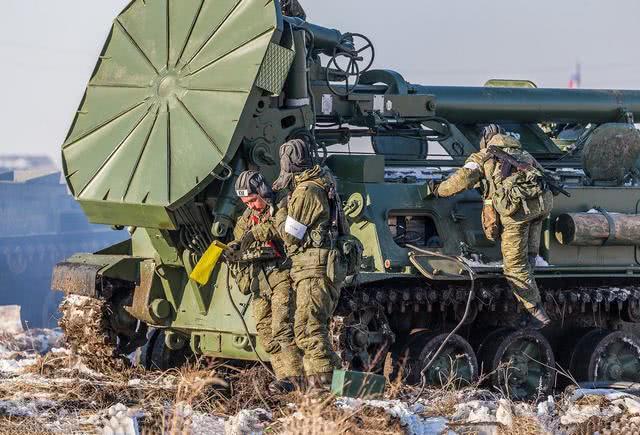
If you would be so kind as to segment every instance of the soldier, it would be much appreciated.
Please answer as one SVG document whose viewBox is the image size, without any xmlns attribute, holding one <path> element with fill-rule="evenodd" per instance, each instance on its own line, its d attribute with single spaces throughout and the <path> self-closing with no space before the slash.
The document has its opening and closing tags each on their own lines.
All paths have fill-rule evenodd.
<svg viewBox="0 0 640 435">
<path fill-rule="evenodd" d="M 543 169 L 529 153 L 523 150 L 519 141 L 505 133 L 501 127 L 493 124 L 484 128 L 481 140 L 481 150 L 468 158 L 464 166 L 442 183 L 434 186 L 434 193 L 439 197 L 449 197 L 480 184 L 485 203 L 493 212 L 497 211 L 496 219 L 501 222 L 501 230 L 496 221 L 496 235 L 501 236 L 501 247 L 503 258 L 503 271 L 516 297 L 533 317 L 530 327 L 541 328 L 551 322 L 543 307 L 533 273 L 539 252 L 542 224 L 551 211 L 553 197 L 546 184 L 542 181 Z M 483 224 L 485 218 L 483 209 Z"/>
<path fill-rule="evenodd" d="M 247 208 L 236 224 L 234 230 L 234 241 L 229 244 L 236 253 L 235 257 L 247 259 L 232 265 L 240 290 L 245 294 L 254 293 L 253 308 L 257 331 L 264 349 L 269 353 L 276 380 L 270 384 L 269 388 L 272 393 L 291 391 L 303 378 L 302 353 L 296 344 L 293 330 L 294 298 L 289 274 L 290 265 L 287 261 L 283 242 L 279 235 L 287 216 L 286 196 L 282 201 L 276 202 L 275 194 L 259 172 L 245 171 L 239 176 L 235 186 L 238 195 Z"/>
<path fill-rule="evenodd" d="M 310 387 L 314 389 L 326 389 L 331 383 L 333 370 L 340 367 L 340 359 L 332 348 L 329 332 L 329 322 L 338 302 L 340 290 L 327 276 L 327 263 L 332 244 L 336 237 L 334 226 L 332 222 L 332 192 L 335 193 L 335 180 L 327 169 L 313 164 L 309 145 L 306 139 L 294 139 L 280 146 L 281 174 L 274 184 L 274 190 L 292 188 L 283 238 L 292 262 L 291 276 L 296 294 L 296 309 L 294 321 L 294 330 L 297 344 L 304 353 L 304 370 Z"/>
<path fill-rule="evenodd" d="M 303 20 L 306 20 L 306 14 L 304 10 L 298 1 L 299 0 L 280 0 L 282 12 L 285 16 L 300 18 Z"/>
</svg>

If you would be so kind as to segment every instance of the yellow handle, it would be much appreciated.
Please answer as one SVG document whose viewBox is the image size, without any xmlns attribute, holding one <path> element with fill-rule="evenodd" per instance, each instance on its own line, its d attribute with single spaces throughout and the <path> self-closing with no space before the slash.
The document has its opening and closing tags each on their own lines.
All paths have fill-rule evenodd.
<svg viewBox="0 0 640 435">
<path fill-rule="evenodd" d="M 209 247 L 194 268 L 190 275 L 190 278 L 199 284 L 204 285 L 208 283 L 210 279 L 214 269 L 218 262 L 224 250 L 230 249 L 223 243 L 215 240 Z"/>
</svg>

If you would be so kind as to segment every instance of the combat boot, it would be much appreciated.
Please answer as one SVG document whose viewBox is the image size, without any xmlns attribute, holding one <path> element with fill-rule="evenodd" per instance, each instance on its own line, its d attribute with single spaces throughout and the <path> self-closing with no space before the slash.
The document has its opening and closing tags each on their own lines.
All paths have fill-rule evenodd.
<svg viewBox="0 0 640 435">
<path fill-rule="evenodd" d="M 527 327 L 534 329 L 542 329 L 551 323 L 551 320 L 544 309 L 542 305 L 539 303 L 531 308 L 526 308 L 530 315 L 530 318 Z"/>
<path fill-rule="evenodd" d="M 268 386 L 269 392 L 273 394 L 287 394 L 295 390 L 298 384 L 294 378 L 289 377 L 287 378 L 272 381 Z"/>
<path fill-rule="evenodd" d="M 330 372 L 326 373 L 307 376 L 307 380 L 308 388 L 310 392 L 319 392 L 317 393 L 325 392 L 329 392 L 332 384 L 333 373 Z"/>
</svg>

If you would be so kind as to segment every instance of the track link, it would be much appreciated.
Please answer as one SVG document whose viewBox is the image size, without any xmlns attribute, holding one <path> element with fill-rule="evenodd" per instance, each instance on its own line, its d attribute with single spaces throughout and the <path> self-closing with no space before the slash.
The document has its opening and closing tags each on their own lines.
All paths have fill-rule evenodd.
<svg viewBox="0 0 640 435">
<path fill-rule="evenodd" d="M 545 307 L 554 320 L 562 321 L 565 325 L 574 322 L 584 326 L 600 326 L 609 321 L 616 322 L 623 321 L 633 323 L 640 323 L 640 287 L 632 285 L 600 286 L 586 286 L 570 285 L 561 289 L 540 287 L 541 297 Z M 406 317 L 433 317 L 440 313 L 454 324 L 457 316 L 464 311 L 469 289 L 466 284 L 441 284 L 430 286 L 424 282 L 413 282 L 408 281 L 400 283 L 381 283 L 375 286 L 362 287 L 348 296 L 348 301 L 351 307 L 365 307 L 374 305 L 383 309 L 390 320 L 395 316 Z M 476 316 L 482 316 L 482 313 L 500 313 L 502 316 L 491 316 L 504 321 L 512 321 L 523 312 L 520 304 L 516 301 L 509 288 L 502 282 L 477 282 L 477 294 L 472 307 L 473 318 L 467 324 L 473 323 Z"/>
<path fill-rule="evenodd" d="M 402 359 L 402 353 L 410 344 L 408 338 L 416 331 L 427 331 L 432 334 L 449 332 L 462 317 L 470 290 L 468 282 L 427 282 L 420 279 L 395 279 L 389 281 L 368 284 L 344 291 L 334 319 L 334 341 L 347 367 L 359 369 L 378 352 L 391 350 L 387 363 L 396 366 Z M 573 334 L 581 334 L 594 328 L 609 331 L 623 330 L 636 336 L 640 336 L 640 288 L 630 280 L 609 281 L 590 279 L 585 287 L 585 280 L 573 279 L 558 280 L 540 279 L 539 283 L 543 304 L 554 322 L 537 341 L 546 343 L 547 349 L 546 357 L 552 366 L 555 353 L 561 362 L 570 357 L 573 346 L 566 345 Z M 504 330 L 516 333 L 526 328 L 528 317 L 503 279 L 484 279 L 476 282 L 476 296 L 472 303 L 469 317 L 459 333 L 473 345 L 474 351 L 494 331 Z M 356 315 L 363 312 L 379 313 L 384 322 L 362 322 L 366 317 Z M 528 361 L 520 361 L 521 371 L 528 369 L 534 373 L 541 368 Z M 549 391 L 551 383 L 546 379 L 542 393 Z M 393 372 L 394 367 L 385 367 L 385 372 Z M 489 356 L 497 358 L 499 353 L 494 352 Z M 527 390 L 522 397 L 532 394 Z M 380 367 L 368 367 L 376 371 Z"/>
</svg>

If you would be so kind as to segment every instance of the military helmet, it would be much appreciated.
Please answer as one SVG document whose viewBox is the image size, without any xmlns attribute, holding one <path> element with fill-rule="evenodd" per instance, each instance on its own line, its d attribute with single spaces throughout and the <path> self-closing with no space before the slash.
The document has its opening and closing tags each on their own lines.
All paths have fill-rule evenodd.
<svg viewBox="0 0 640 435">
<path fill-rule="evenodd" d="M 245 197 L 256 194 L 269 203 L 273 202 L 275 195 L 271 187 L 267 183 L 262 174 L 256 171 L 249 170 L 241 173 L 237 179 L 235 185 L 236 194 L 240 197 Z"/>
<path fill-rule="evenodd" d="M 482 149 L 487 147 L 489 142 L 494 136 L 499 134 L 502 135 L 506 134 L 505 130 L 500 126 L 496 124 L 489 124 L 483 128 L 481 133 L 480 148 Z"/>
<path fill-rule="evenodd" d="M 487 146 L 495 146 L 501 148 L 521 148 L 521 144 L 518 140 L 513 137 L 506 134 L 496 134 L 488 141 Z"/>
<path fill-rule="evenodd" d="M 305 137 L 290 140 L 282 145 L 279 152 L 280 156 L 280 177 L 275 181 L 273 186 L 274 190 L 280 190 L 287 187 L 295 174 L 302 172 L 313 167 L 313 160 L 309 140 Z"/>
</svg>

